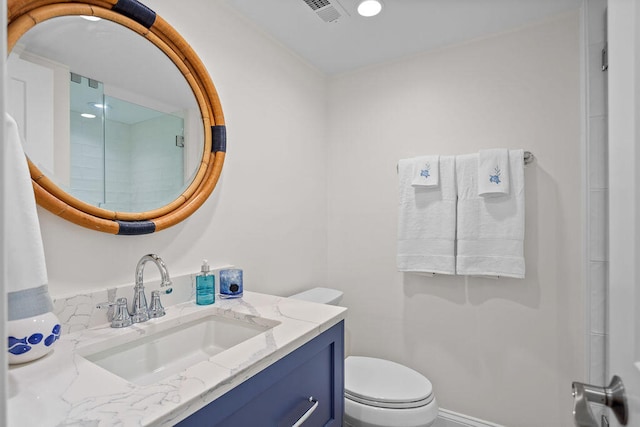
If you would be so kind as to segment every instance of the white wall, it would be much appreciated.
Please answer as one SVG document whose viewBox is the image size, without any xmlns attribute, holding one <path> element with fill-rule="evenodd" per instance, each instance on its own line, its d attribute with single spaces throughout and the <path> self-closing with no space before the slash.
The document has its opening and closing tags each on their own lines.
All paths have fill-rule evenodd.
<svg viewBox="0 0 640 427">
<path fill-rule="evenodd" d="M 638 283 L 640 279 L 640 193 L 638 164 L 640 160 L 640 128 L 638 124 L 640 117 L 640 58 L 637 53 L 640 47 L 640 9 L 637 2 L 625 0 L 612 0 L 608 3 L 609 81 L 608 105 L 609 109 L 608 135 L 609 147 L 609 224 L 609 248 L 610 252 L 608 317 L 608 356 L 607 375 L 619 375 L 624 382 L 626 398 L 629 406 L 629 426 L 640 424 L 640 375 L 638 371 L 640 318 L 639 314 L 640 298 Z M 612 426 L 620 427 L 612 413 L 608 411 Z"/>
<path fill-rule="evenodd" d="M 285 295 L 326 281 L 327 262 L 326 227 L 326 185 L 325 104 L 326 80 L 324 76 L 260 33 L 219 2 L 155 0 L 147 4 L 179 31 L 203 60 L 219 92 L 228 128 L 228 152 L 221 179 L 209 200 L 186 221 L 157 234 L 134 237 L 109 235 L 88 230 L 62 220 L 43 209 L 39 209 L 51 292 L 55 295 L 132 282 L 136 263 L 141 256 L 150 252 L 159 254 L 165 260 L 172 275 L 198 271 L 203 257 L 213 265 L 234 264 L 245 267 L 245 289 Z M 158 276 L 150 267 L 148 277 Z"/>
<path fill-rule="evenodd" d="M 344 304 L 349 307 L 347 323 L 348 353 L 388 358 L 403 363 L 429 376 L 440 404 L 444 408 L 508 426 L 572 426 L 570 382 L 585 375 L 584 342 L 583 211 L 581 153 L 581 73 L 579 17 L 577 11 L 539 25 L 334 78 L 330 81 L 329 118 L 329 285 L 345 292 Z M 538 160 L 525 170 L 526 192 L 525 252 L 527 267 L 526 279 L 487 279 L 441 276 L 429 278 L 396 272 L 395 262 L 398 196 L 396 166 L 398 159 L 427 154 L 461 154 L 494 147 L 522 148 L 533 152 Z"/>
</svg>

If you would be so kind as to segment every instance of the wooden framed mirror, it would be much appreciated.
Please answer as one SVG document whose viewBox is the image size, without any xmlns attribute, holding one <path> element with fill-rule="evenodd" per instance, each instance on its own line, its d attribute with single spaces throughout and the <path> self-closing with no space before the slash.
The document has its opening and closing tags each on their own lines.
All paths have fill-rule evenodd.
<svg viewBox="0 0 640 427">
<path fill-rule="evenodd" d="M 112 27 L 117 27 L 120 35 L 134 38 L 114 50 L 133 52 L 135 43 L 142 42 L 153 47 L 154 55 L 174 66 L 155 67 L 152 59 L 144 59 L 148 74 L 161 67 L 179 78 L 165 77 L 154 92 L 143 98 L 159 98 L 161 93 L 167 102 L 153 100 L 159 104 L 166 105 L 182 96 L 167 94 L 176 86 L 184 86 L 199 117 L 190 116 L 192 134 L 198 134 L 195 160 L 178 160 L 184 164 L 191 163 L 192 167 L 176 174 L 171 164 L 158 168 L 157 160 L 150 160 L 163 175 L 178 175 L 179 184 L 161 196 L 154 195 L 156 204 L 138 204 L 129 209 L 107 201 L 107 184 L 103 183 L 104 200 L 98 202 L 79 196 L 80 190 L 73 194 L 53 174 L 45 161 L 41 163 L 31 158 L 39 156 L 41 149 L 36 147 L 32 153 L 25 148 L 37 203 L 54 214 L 81 226 L 106 233 L 125 235 L 147 234 L 165 229 L 182 221 L 200 207 L 213 191 L 222 170 L 226 151 L 226 129 L 222 110 L 215 87 L 205 67 L 187 42 L 166 22 L 152 10 L 135 0 L 84 0 L 80 3 L 62 0 L 8 0 L 8 53 L 29 51 L 20 42 L 29 38 L 28 34 L 39 27 L 46 28 L 41 38 L 51 38 L 55 43 L 57 32 L 47 28 L 67 29 L 77 26 L 75 21 L 61 21 L 70 18 L 99 18 Z M 146 154 L 157 151 L 153 137 L 139 138 L 140 125 L 136 125 L 129 138 L 146 140 Z M 90 169 L 90 162 L 83 164 L 81 159 L 80 165 L 69 171 L 62 167 L 63 175 L 82 175 L 81 169 Z M 82 82 L 83 76 L 76 72 L 65 60 L 61 65 L 68 68 L 71 82 Z M 174 147 L 185 148 L 184 135 L 170 134 Z M 157 178 L 146 172 L 147 187 L 159 187 Z M 70 42 L 57 42 L 60 51 L 74 52 L 74 45 L 59 46 Z M 145 126 L 159 132 L 162 127 L 155 122 L 147 122 Z M 87 75 L 88 86 L 98 87 L 100 82 Z M 113 62 L 112 51 L 102 55 L 109 63 Z M 107 109 L 107 102 L 93 104 L 95 108 Z M 60 164 L 71 163 L 66 158 L 74 154 L 65 153 Z M 103 39 L 111 40 L 117 36 L 100 33 Z M 85 64 L 96 62 L 83 56 L 80 62 Z M 175 119 L 172 109 L 183 108 L 170 106 L 168 115 Z M 58 58 L 44 58 L 57 64 L 62 61 Z M 50 149 L 52 158 L 56 155 L 57 145 Z M 129 153 L 129 157 L 138 160 L 143 156 Z M 140 199 L 141 190 L 129 198 Z M 186 113 L 181 118 L 184 134 Z M 120 187 L 130 186 L 127 182 L 119 182 Z M 42 59 L 44 55 L 41 50 L 37 55 L 30 53 Z M 76 132 L 67 130 L 61 134 L 68 135 Z M 136 172 L 142 167 L 138 164 L 132 169 Z M 100 126 L 107 127 L 103 116 Z M 63 137 L 62 145 L 71 145 Z M 136 115 L 130 112 L 123 115 L 130 117 Z M 99 69 L 109 68 L 105 62 Z M 135 206 L 145 206 L 142 210 L 137 210 Z M 126 67 L 133 61 L 128 57 Z M 109 156 L 104 149 L 104 160 Z M 125 66 L 115 66 L 121 71 Z M 103 163 L 102 170 L 109 169 Z M 74 35 L 76 40 L 83 35 Z M 72 110 L 67 116 L 77 113 Z M 117 85 L 110 85 L 114 91 Z"/>
</svg>

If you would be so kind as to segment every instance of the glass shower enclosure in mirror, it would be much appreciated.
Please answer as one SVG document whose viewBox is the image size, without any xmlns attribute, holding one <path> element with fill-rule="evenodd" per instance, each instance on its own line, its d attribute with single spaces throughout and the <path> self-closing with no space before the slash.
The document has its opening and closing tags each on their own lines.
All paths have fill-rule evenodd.
<svg viewBox="0 0 640 427">
<path fill-rule="evenodd" d="M 8 60 L 9 80 L 8 110 L 19 124 L 25 145 L 25 151 L 32 162 L 61 188 L 73 196 L 93 206 L 119 212 L 146 212 L 172 203 L 190 185 L 201 162 L 204 142 L 200 110 L 191 89 L 176 66 L 161 51 L 134 32 L 108 20 L 89 21 L 79 16 L 63 16 L 45 21 L 32 28 L 19 39 Z"/>
<path fill-rule="evenodd" d="M 70 180 L 68 192 L 72 195 L 96 206 L 116 211 L 135 212 L 150 210 L 168 203 L 182 193 L 191 180 L 195 166 L 186 165 L 184 133 L 185 119 L 176 113 L 167 113 L 104 94 L 104 83 L 71 72 L 70 99 Z M 192 158 L 191 163 L 200 159 Z M 184 170 L 192 172 L 185 175 Z"/>
</svg>

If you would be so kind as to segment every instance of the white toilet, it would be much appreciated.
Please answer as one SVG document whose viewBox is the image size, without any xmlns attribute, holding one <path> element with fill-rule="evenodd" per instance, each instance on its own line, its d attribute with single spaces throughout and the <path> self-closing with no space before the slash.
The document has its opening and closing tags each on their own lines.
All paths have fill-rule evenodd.
<svg viewBox="0 0 640 427">
<path fill-rule="evenodd" d="M 345 359 L 345 402 L 344 427 L 431 427 L 438 416 L 438 408 L 431 382 L 418 372 L 395 362 L 371 357 L 350 356 Z M 319 303 L 335 305 L 341 300 L 343 293 L 337 290 L 319 287 L 291 296 L 291 298 Z"/>
</svg>

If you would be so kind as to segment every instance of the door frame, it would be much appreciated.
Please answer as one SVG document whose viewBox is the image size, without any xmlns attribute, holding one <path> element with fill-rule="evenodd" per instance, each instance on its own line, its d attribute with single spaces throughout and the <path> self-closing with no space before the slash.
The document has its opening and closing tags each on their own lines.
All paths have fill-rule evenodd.
<svg viewBox="0 0 640 427">
<path fill-rule="evenodd" d="M 628 391 L 627 398 L 630 404 L 630 426 L 640 420 L 640 410 L 638 400 L 640 396 L 640 371 L 633 361 L 640 360 L 640 341 L 636 338 L 640 330 L 640 318 L 635 307 L 640 307 L 640 294 L 637 285 L 640 275 L 640 173 L 636 172 L 640 157 L 640 134 L 638 130 L 640 123 L 640 56 L 637 52 L 640 47 L 640 33 L 637 28 L 640 23 L 640 5 L 636 5 L 636 0 L 609 0 L 608 11 L 609 103 L 609 126 L 608 130 L 609 154 L 609 289 L 607 368 L 608 378 L 615 374 L 620 375 Z M 611 426 L 617 425 L 615 417 L 609 416 Z"/>
<path fill-rule="evenodd" d="M 3 167 L 5 160 L 4 149 L 6 137 L 5 121 L 6 101 L 6 67 L 7 45 L 7 5 L 6 0 L 0 0 L 0 132 L 2 144 L 0 144 L 0 182 L 6 182 L 4 175 L 6 168 Z M 4 233 L 5 225 L 3 220 L 0 220 L 0 310 L 2 314 L 0 317 L 0 330 L 3 342 L 6 339 L 7 307 L 5 287 L 6 280 L 5 265 L 6 255 Z M 7 425 L 7 406 L 8 392 L 7 369 L 8 360 L 6 351 L 0 351 L 0 425 Z M 0 183 L 0 212 L 4 212 L 4 188 Z"/>
</svg>

